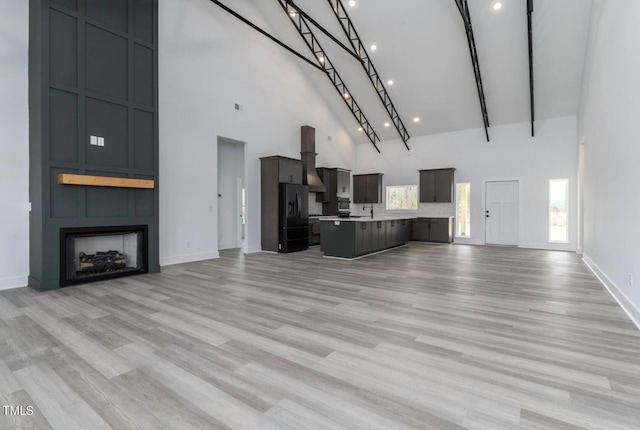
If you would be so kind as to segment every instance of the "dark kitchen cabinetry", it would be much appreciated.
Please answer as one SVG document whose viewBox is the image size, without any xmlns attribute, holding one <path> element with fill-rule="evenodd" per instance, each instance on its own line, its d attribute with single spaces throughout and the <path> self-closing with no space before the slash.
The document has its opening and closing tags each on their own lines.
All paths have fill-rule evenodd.
<svg viewBox="0 0 640 430">
<path fill-rule="evenodd" d="M 316 193 L 316 202 L 323 202 L 323 214 L 328 215 L 338 215 L 338 198 L 350 198 L 351 190 L 351 175 L 349 170 L 338 168 L 327 168 L 321 167 L 316 169 L 318 175 L 321 179 L 327 190 L 323 193 Z"/>
<path fill-rule="evenodd" d="M 279 252 L 279 223 L 280 219 L 279 214 L 279 205 L 280 183 L 295 184 L 302 184 L 303 172 L 302 161 L 290 158 L 278 156 L 261 157 L 261 247 L 263 251 Z"/>
<path fill-rule="evenodd" d="M 355 256 L 363 255 L 369 252 L 371 252 L 372 246 L 371 244 L 372 230 L 373 223 L 367 222 L 360 223 L 353 223 L 355 230 Z"/>
<path fill-rule="evenodd" d="M 276 156 L 276 160 L 272 161 L 274 168 L 277 168 L 277 175 L 279 183 L 303 184 L 303 172 L 302 161 L 299 160 Z"/>
<path fill-rule="evenodd" d="M 411 237 L 411 240 L 418 241 L 449 243 L 453 243 L 453 217 L 447 217 L 445 218 L 418 218 L 413 221 Z"/>
<path fill-rule="evenodd" d="M 439 202 L 450 203 L 454 201 L 454 168 L 448 168 L 444 169 L 419 170 L 420 202 L 426 203 L 435 202 Z"/>
<path fill-rule="evenodd" d="M 382 203 L 382 173 L 373 173 L 375 174 L 353 175 L 353 203 Z"/>
<path fill-rule="evenodd" d="M 321 220 L 321 234 L 323 238 L 320 244 L 322 251 L 325 255 L 346 258 L 353 258 L 404 245 L 410 239 L 409 235 L 411 224 L 411 220 L 401 219 L 392 220 L 341 221 Z"/>
</svg>

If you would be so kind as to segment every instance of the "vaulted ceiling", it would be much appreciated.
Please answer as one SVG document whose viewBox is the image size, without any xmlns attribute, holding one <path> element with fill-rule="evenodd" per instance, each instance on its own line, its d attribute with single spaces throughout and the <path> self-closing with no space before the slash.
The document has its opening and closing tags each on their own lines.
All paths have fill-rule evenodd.
<svg viewBox="0 0 640 430">
<path fill-rule="evenodd" d="M 483 127 L 482 115 L 463 21 L 454 0 L 355 0 L 354 6 L 349 6 L 349 0 L 342 0 L 345 8 L 410 136 L 416 136 Z M 495 0 L 468 0 L 490 125 L 494 126 L 530 120 L 529 68 L 527 29 L 527 0 L 502 0 L 502 9 L 494 10 Z M 591 0 L 533 0 L 533 60 L 535 92 L 535 118 L 540 119 L 577 114 L 591 4 Z M 396 140 L 400 137 L 360 63 L 316 27 L 311 26 L 315 35 L 381 140 Z M 269 24 L 273 35 L 309 58 L 314 58 L 277 0 L 261 0 L 254 3 Z M 336 110 L 358 141 L 367 142 L 366 134 L 356 132 L 358 125 L 325 74 L 300 60 L 300 65 L 323 94 L 323 98 Z M 347 46 L 349 42 L 334 14 L 329 0 L 294 0 L 296 5 Z"/>
</svg>

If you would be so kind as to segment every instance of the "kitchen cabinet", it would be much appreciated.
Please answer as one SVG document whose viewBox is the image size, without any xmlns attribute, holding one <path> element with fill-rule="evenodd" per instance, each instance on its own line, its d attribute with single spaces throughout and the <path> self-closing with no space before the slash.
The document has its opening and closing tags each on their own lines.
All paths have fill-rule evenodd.
<svg viewBox="0 0 640 430">
<path fill-rule="evenodd" d="M 454 202 L 454 176 L 455 168 L 419 170 L 419 201 L 424 203 L 437 202 Z"/>
<path fill-rule="evenodd" d="M 401 220 L 400 229 L 400 240 L 403 244 L 409 241 L 411 237 L 412 225 L 412 220 L 406 219 L 405 220 Z"/>
<path fill-rule="evenodd" d="M 330 215 L 338 215 L 338 198 L 350 198 L 351 190 L 351 175 L 349 170 L 338 168 L 329 168 L 322 167 L 315 169 L 327 190 L 323 193 L 316 193 L 316 202 L 323 202 L 323 214 Z"/>
<path fill-rule="evenodd" d="M 303 174 L 303 170 L 302 161 L 290 158 L 278 156 L 261 157 L 261 247 L 263 251 L 279 252 L 279 183 L 302 184 Z"/>
<path fill-rule="evenodd" d="M 382 203 L 382 173 L 373 173 L 375 174 L 353 175 L 353 203 Z"/>
<path fill-rule="evenodd" d="M 454 217 L 447 217 L 443 218 L 418 218 L 413 221 L 411 237 L 411 240 L 432 242 L 451 243 L 453 242 L 453 223 Z"/>
<path fill-rule="evenodd" d="M 371 251 L 372 245 L 371 247 L 372 228 L 371 230 L 372 223 L 364 223 L 360 223 L 354 224 L 355 230 L 355 256 L 363 255 Z"/>
<path fill-rule="evenodd" d="M 375 219 L 333 219 L 320 219 L 322 239 L 320 245 L 322 253 L 327 256 L 346 258 L 352 258 L 369 254 L 404 245 L 409 239 L 410 220 L 404 219 L 381 220 Z"/>
<path fill-rule="evenodd" d="M 337 180 L 336 187 L 336 193 L 338 197 L 345 198 L 351 198 L 351 175 L 349 170 L 341 169 L 336 169 Z"/>
<path fill-rule="evenodd" d="M 391 220 L 386 222 L 386 232 L 387 246 L 398 246 L 398 220 Z"/>
<path fill-rule="evenodd" d="M 277 157 L 277 166 L 279 182 L 280 183 L 303 184 L 303 174 L 302 161 L 288 158 L 284 157 Z"/>
</svg>

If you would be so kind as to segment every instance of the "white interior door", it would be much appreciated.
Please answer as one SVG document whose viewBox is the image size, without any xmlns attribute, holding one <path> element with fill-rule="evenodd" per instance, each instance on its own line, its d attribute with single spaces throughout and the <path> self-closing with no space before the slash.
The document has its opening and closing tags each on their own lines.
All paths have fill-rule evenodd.
<svg viewBox="0 0 640 430">
<path fill-rule="evenodd" d="M 244 143 L 218 136 L 218 221 L 218 250 L 237 248 L 242 247 L 242 237 L 243 219 L 241 218 L 242 192 L 244 177 Z"/>
<path fill-rule="evenodd" d="M 518 193 L 519 185 L 518 181 L 494 181 L 486 183 L 485 243 L 496 245 L 518 245 Z"/>
</svg>

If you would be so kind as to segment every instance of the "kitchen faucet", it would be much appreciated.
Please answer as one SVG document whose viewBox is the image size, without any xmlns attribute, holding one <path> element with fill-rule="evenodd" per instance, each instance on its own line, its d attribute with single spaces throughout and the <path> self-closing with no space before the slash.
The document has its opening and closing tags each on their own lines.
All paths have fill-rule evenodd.
<svg viewBox="0 0 640 430">
<path fill-rule="evenodd" d="M 363 207 L 363 211 L 366 210 L 366 206 L 367 200 L 369 200 L 370 205 L 370 214 L 372 219 L 374 218 L 373 207 L 373 202 L 370 200 L 369 199 L 365 198 L 364 206 Z"/>
</svg>

